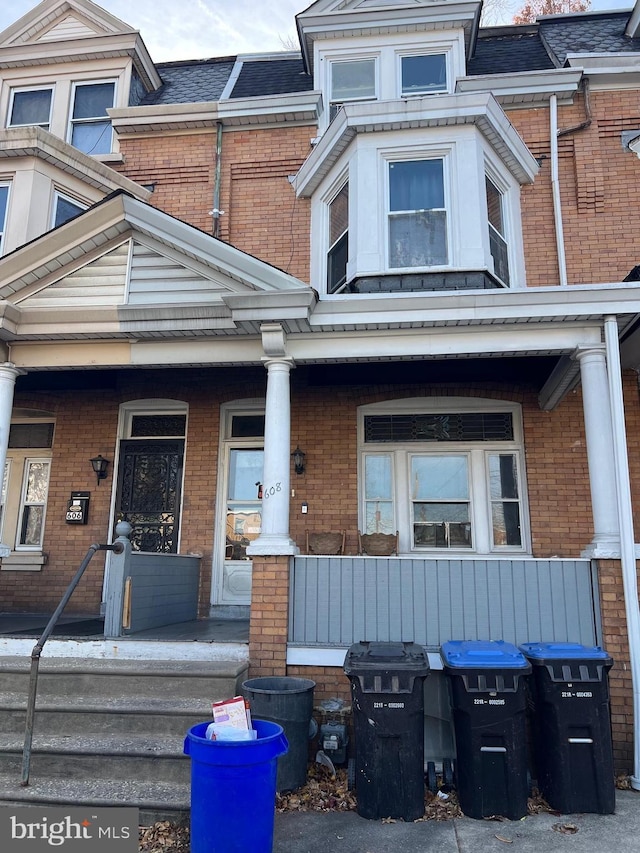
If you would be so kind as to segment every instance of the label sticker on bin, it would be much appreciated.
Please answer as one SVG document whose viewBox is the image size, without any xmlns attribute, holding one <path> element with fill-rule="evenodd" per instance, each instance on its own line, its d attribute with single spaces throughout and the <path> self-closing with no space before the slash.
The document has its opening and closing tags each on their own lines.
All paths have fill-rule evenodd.
<svg viewBox="0 0 640 853">
<path fill-rule="evenodd" d="M 465 641 L 451 640 L 441 645 L 441 655 L 446 666 L 452 668 L 476 669 L 480 668 L 501 669 L 521 669 L 528 668 L 529 664 L 522 653 L 512 644 L 502 641 Z"/>
</svg>

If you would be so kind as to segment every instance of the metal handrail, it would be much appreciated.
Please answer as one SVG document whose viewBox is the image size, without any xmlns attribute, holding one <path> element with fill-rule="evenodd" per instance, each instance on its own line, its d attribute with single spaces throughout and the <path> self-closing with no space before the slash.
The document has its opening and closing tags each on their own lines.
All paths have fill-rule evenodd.
<svg viewBox="0 0 640 853">
<path fill-rule="evenodd" d="M 29 777 L 37 685 L 40 656 L 46 642 L 56 625 L 59 618 L 76 588 L 94 554 L 98 551 L 112 551 L 118 554 L 123 552 L 124 546 L 122 542 L 117 541 L 112 544 L 92 544 L 75 575 L 69 584 L 63 596 L 32 651 L 31 656 L 31 666 L 25 728 L 25 737 L 23 751 L 22 774 L 21 786 L 26 787 L 29 783 Z"/>
</svg>

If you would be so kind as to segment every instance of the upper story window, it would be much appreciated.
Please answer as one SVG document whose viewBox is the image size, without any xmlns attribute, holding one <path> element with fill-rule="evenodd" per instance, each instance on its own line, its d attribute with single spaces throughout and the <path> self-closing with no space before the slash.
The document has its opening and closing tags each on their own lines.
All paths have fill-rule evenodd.
<svg viewBox="0 0 640 853">
<path fill-rule="evenodd" d="M 406 55 L 400 57 L 401 71 L 401 92 L 402 96 L 420 95 L 447 91 L 447 79 L 446 56 L 443 52 L 434 54 Z"/>
<path fill-rule="evenodd" d="M 50 124 L 53 94 L 53 89 L 50 87 L 39 89 L 12 89 L 9 110 L 8 126 L 38 126 L 48 130 Z"/>
<path fill-rule="evenodd" d="M 444 265 L 448 263 L 447 237 L 444 179 L 444 161 L 440 158 L 389 162 L 389 268 L 408 268 Z"/>
<path fill-rule="evenodd" d="M 72 198 L 56 192 L 54 196 L 54 201 L 52 223 L 52 227 L 57 227 L 74 218 L 87 209 L 87 205 L 84 205 Z"/>
<path fill-rule="evenodd" d="M 375 99 L 377 94 L 376 89 L 376 58 L 338 61 L 331 62 L 330 101 L 330 118 L 333 118 L 341 104 L 347 101 L 366 100 Z"/>
<path fill-rule="evenodd" d="M 506 239 L 504 200 L 503 194 L 487 175 L 485 179 L 487 202 L 487 213 L 488 219 L 490 252 L 493 259 L 495 275 L 509 286 L 509 274 L 508 245 Z"/>
<path fill-rule="evenodd" d="M 85 153 L 95 155 L 111 153 L 112 147 L 112 126 L 106 110 L 114 106 L 115 90 L 115 82 L 80 83 L 74 86 L 71 116 L 70 143 Z"/>
<path fill-rule="evenodd" d="M 338 292 L 346 282 L 348 254 L 349 185 L 347 181 L 342 187 L 329 204 L 329 249 L 327 255 L 327 292 L 332 293 Z"/>
<path fill-rule="evenodd" d="M 9 195 L 10 186 L 8 183 L 0 184 L 0 254 L 2 254 L 4 241 Z"/>
</svg>

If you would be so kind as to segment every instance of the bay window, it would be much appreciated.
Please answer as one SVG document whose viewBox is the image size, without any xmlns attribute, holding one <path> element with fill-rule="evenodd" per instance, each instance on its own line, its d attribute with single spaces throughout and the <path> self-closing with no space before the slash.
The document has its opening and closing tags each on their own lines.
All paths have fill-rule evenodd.
<svg viewBox="0 0 640 853">
<path fill-rule="evenodd" d="M 444 161 L 440 158 L 389 162 L 389 268 L 411 268 L 444 265 L 448 263 L 447 232 L 444 180 Z"/>
<path fill-rule="evenodd" d="M 487 175 L 485 178 L 490 252 L 493 259 L 495 275 L 502 280 L 504 284 L 509 285 L 509 274 L 508 249 L 506 237 L 503 194 L 492 180 Z"/>
<path fill-rule="evenodd" d="M 415 410 L 405 409 L 400 400 L 398 410 L 391 413 L 389 403 L 368 407 L 361 421 L 361 530 L 366 533 L 399 531 L 401 552 L 410 553 L 435 553 L 487 554 L 505 551 L 524 551 L 527 546 L 525 518 L 522 451 L 517 407 L 490 410 L 490 408 L 466 411 L 456 411 L 456 402 L 435 404 L 432 411 L 416 400 Z"/>
<path fill-rule="evenodd" d="M 38 126 L 48 131 L 50 124 L 53 91 L 51 87 L 39 89 L 12 89 L 9 110 L 9 116 L 7 124 L 9 127 L 24 126 Z"/>
<path fill-rule="evenodd" d="M 346 276 L 348 257 L 349 186 L 347 181 L 342 187 L 329 204 L 329 249 L 327 255 L 327 293 L 337 293 L 346 282 Z"/>
<path fill-rule="evenodd" d="M 107 109 L 114 107 L 115 87 L 115 82 L 78 83 L 74 87 L 69 141 L 77 148 L 87 154 L 96 155 L 111 153 L 112 148 L 112 130 L 111 121 L 108 116 Z"/>
<path fill-rule="evenodd" d="M 52 227 L 56 227 L 74 218 L 87 209 L 87 206 L 57 191 L 54 196 L 53 215 Z"/>
</svg>

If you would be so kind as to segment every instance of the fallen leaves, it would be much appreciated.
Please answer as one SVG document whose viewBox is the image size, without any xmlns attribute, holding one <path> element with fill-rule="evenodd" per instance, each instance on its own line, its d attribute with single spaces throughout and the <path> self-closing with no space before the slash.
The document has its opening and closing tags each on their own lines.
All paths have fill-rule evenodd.
<svg viewBox="0 0 640 853">
<path fill-rule="evenodd" d="M 553 830 L 562 834 L 573 834 L 578 833 L 579 829 L 577 825 L 573 823 L 558 823 L 552 825 L 552 830 Z"/>
<path fill-rule="evenodd" d="M 189 853 L 190 848 L 189 829 L 187 825 L 168 821 L 159 821 L 148 827 L 139 826 L 139 851 L 147 853 Z"/>
<path fill-rule="evenodd" d="M 290 793 L 276 795 L 276 812 L 305 811 L 346 811 L 355 810 L 356 806 L 355 793 L 349 790 L 346 770 L 337 768 L 335 778 L 329 769 L 323 765 L 315 764 L 310 764 L 307 777 L 307 782 L 302 788 Z"/>
</svg>

